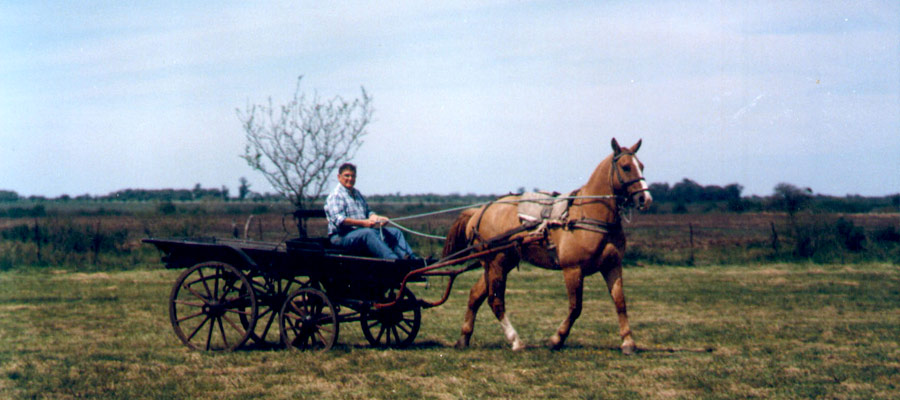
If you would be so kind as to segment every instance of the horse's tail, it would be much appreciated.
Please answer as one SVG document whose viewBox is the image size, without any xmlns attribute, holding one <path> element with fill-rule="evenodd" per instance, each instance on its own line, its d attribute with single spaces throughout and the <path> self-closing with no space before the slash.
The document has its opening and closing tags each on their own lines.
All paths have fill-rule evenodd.
<svg viewBox="0 0 900 400">
<path fill-rule="evenodd" d="M 445 241 L 442 257 L 446 257 L 465 248 L 467 245 L 468 241 L 466 229 L 469 221 L 478 209 L 473 209 L 463 210 L 451 227 Z"/>
</svg>

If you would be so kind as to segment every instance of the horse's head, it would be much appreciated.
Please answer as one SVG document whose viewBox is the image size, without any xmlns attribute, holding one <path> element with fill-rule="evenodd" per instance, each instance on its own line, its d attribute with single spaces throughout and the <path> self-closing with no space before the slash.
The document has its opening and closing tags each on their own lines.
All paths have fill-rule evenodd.
<svg viewBox="0 0 900 400">
<path fill-rule="evenodd" d="M 630 148 L 621 148 L 614 137 L 611 142 L 613 150 L 613 159 L 610 173 L 611 177 L 610 181 L 616 194 L 621 193 L 627 197 L 639 210 L 647 210 L 652 202 L 652 197 L 650 193 L 649 188 L 643 176 L 643 170 L 644 166 L 636 156 L 636 153 L 641 146 L 642 140 L 640 140 Z"/>
</svg>

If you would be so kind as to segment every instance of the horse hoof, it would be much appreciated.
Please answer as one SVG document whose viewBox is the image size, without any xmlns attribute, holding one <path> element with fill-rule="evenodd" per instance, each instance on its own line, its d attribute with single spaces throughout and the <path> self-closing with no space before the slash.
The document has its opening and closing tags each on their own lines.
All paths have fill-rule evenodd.
<svg viewBox="0 0 900 400">
<path fill-rule="evenodd" d="M 515 341 L 512 345 L 512 350 L 515 351 L 520 351 L 524 349 L 525 349 L 525 344 L 520 341 Z"/>
<path fill-rule="evenodd" d="M 454 347 L 457 349 L 464 349 L 468 347 L 468 342 L 463 339 L 459 339 L 455 344 Z"/>
<path fill-rule="evenodd" d="M 632 355 L 635 353 L 636 347 L 634 343 L 626 343 L 628 344 L 623 344 L 621 348 L 624 355 Z"/>
<path fill-rule="evenodd" d="M 548 347 L 552 350 L 559 350 L 563 347 L 564 343 L 564 342 L 559 336 L 559 335 L 554 334 L 548 341 Z"/>
</svg>

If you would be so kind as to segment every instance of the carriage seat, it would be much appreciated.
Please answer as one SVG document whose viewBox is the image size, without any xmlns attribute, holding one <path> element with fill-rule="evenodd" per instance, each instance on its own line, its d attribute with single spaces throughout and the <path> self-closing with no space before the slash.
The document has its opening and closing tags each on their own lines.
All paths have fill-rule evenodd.
<svg viewBox="0 0 900 400">
<path fill-rule="evenodd" d="M 304 252 L 317 252 L 334 255 L 341 255 L 365 257 L 373 257 L 373 255 L 367 252 L 355 252 L 342 247 L 336 246 L 326 237 L 320 237 L 312 238 L 309 237 L 305 238 L 294 238 L 286 241 L 286 247 L 289 252 L 301 251 Z"/>
</svg>

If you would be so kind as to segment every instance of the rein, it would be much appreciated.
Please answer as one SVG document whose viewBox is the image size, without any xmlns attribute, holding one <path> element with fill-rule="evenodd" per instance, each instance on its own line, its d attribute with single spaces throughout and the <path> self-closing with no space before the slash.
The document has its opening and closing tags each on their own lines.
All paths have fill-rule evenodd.
<svg viewBox="0 0 900 400">
<path fill-rule="evenodd" d="M 565 226 L 569 229 L 583 229 L 598 233 L 607 233 L 611 230 L 621 229 L 621 221 L 630 222 L 634 195 L 642 192 L 649 191 L 649 188 L 641 188 L 632 192 L 627 191 L 630 186 L 645 180 L 643 176 L 634 180 L 625 181 L 617 161 L 627 155 L 637 158 L 634 152 L 623 151 L 613 157 L 610 168 L 610 187 L 614 177 L 620 186 L 620 191 L 626 190 L 626 195 L 572 195 L 555 197 L 556 201 L 566 200 L 570 202 L 569 207 L 574 206 L 574 200 L 586 199 L 591 200 L 602 200 L 615 199 L 615 211 L 617 215 L 616 221 L 612 223 L 592 218 L 584 218 L 568 221 Z M 394 222 L 458 211 L 471 208 L 485 206 L 489 207 L 495 203 L 518 203 L 530 201 L 536 202 L 540 200 L 494 200 L 474 204 L 390 219 L 388 223 L 402 230 L 411 234 L 437 240 L 445 240 L 444 237 L 429 234 L 410 229 Z M 478 236 L 477 229 L 481 218 L 476 225 L 476 236 Z M 594 202 L 583 202 L 580 206 Z M 615 187 L 611 187 L 612 191 L 616 192 Z"/>
</svg>

